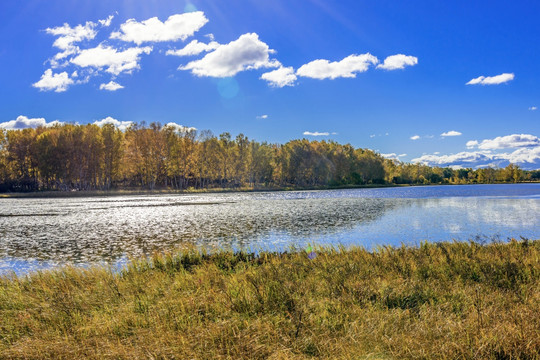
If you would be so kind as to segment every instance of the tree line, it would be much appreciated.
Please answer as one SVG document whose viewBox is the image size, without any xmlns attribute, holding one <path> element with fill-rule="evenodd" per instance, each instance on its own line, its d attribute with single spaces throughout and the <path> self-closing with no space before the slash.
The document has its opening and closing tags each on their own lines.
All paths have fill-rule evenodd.
<svg viewBox="0 0 540 360">
<path fill-rule="evenodd" d="M 0 191 L 26 192 L 48 190 L 75 190 L 144 189 L 160 189 L 267 188 L 301 188 L 377 184 L 453 184 L 540 181 L 540 171 L 525 171 L 512 164 L 505 168 L 457 169 L 433 167 L 390 160 L 369 149 L 355 148 L 349 144 L 344 145 L 331 141 L 292 140 L 282 145 L 251 140 L 242 134 L 233 137 L 227 132 L 216 136 L 209 131 L 198 131 L 153 123 L 147 126 L 143 123 L 132 125 L 123 132 L 110 123 L 103 126 L 67 124 L 18 130 L 0 130 Z"/>
</svg>

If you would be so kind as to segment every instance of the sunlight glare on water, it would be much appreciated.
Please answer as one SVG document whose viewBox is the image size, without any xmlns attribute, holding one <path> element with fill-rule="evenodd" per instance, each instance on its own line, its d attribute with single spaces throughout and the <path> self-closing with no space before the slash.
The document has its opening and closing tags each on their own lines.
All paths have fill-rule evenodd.
<svg viewBox="0 0 540 360">
<path fill-rule="evenodd" d="M 154 252 L 171 250 L 186 242 L 212 248 L 284 250 L 292 245 L 301 247 L 308 243 L 323 245 L 360 245 L 370 248 L 380 245 L 418 244 L 422 240 L 437 241 L 479 239 L 484 241 L 523 237 L 540 239 L 540 184 L 520 185 L 439 186 L 396 188 L 277 192 L 165 195 L 40 199 L 34 198 L 0 199 L 0 273 L 25 273 L 31 270 L 49 268 L 68 263 L 82 265 L 125 262 L 127 257 L 148 255 Z"/>
</svg>

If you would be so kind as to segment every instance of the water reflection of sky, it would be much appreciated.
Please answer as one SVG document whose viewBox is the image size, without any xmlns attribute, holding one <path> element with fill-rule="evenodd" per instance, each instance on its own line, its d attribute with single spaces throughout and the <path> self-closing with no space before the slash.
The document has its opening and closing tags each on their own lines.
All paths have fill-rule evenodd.
<svg viewBox="0 0 540 360">
<path fill-rule="evenodd" d="M 211 248 L 233 248 L 281 250 L 294 246 L 301 247 L 309 243 L 324 245 L 360 245 L 370 248 L 379 245 L 417 244 L 421 241 L 465 240 L 478 238 L 484 240 L 514 237 L 540 238 L 540 185 L 533 184 L 519 185 L 450 186 L 291 192 L 139 196 L 50 199 L 0 199 L 0 274 L 9 272 L 24 273 L 31 269 L 51 268 L 66 263 L 75 263 L 83 266 L 96 263 L 124 263 L 127 256 L 144 256 L 156 251 L 171 250 L 183 243 L 193 243 Z"/>
</svg>

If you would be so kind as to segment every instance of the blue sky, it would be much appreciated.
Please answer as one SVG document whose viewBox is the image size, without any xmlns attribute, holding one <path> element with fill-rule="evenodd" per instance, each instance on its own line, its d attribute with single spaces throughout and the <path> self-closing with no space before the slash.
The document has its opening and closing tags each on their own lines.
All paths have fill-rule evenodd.
<svg viewBox="0 0 540 360">
<path fill-rule="evenodd" d="M 34 1 L 4 0 L 0 2 L 0 127 L 17 128 L 54 122 L 95 123 L 106 119 L 121 126 L 130 121 L 171 123 L 219 132 L 242 133 L 257 140 L 283 143 L 294 138 L 325 139 L 372 149 L 407 162 L 472 167 L 489 165 L 504 166 L 510 161 L 528 169 L 540 168 L 540 89 L 538 1 L 424 1 L 238 0 L 218 1 L 120 0 Z"/>
</svg>

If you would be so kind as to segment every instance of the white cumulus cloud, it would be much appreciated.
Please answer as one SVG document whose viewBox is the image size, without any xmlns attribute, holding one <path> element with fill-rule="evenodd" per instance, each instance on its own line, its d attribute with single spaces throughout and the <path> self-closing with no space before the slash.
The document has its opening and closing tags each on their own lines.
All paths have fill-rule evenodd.
<svg viewBox="0 0 540 360">
<path fill-rule="evenodd" d="M 101 90 L 114 91 L 125 88 L 121 85 L 113 81 L 109 81 L 111 82 L 105 84 L 105 83 L 100 84 L 99 89 Z"/>
<path fill-rule="evenodd" d="M 425 164 L 431 166 L 448 166 L 458 168 L 468 167 L 477 168 L 489 166 L 494 167 L 504 167 L 511 163 L 516 164 L 525 169 L 538 169 L 540 166 L 540 139 L 536 136 L 528 134 L 511 134 L 513 135 L 502 136 L 491 139 L 486 139 L 481 141 L 471 140 L 466 143 L 468 149 L 478 149 L 475 150 L 446 155 L 439 155 L 437 152 L 432 155 L 426 155 L 413 159 L 412 162 Z M 515 148 L 509 153 L 502 150 Z"/>
<path fill-rule="evenodd" d="M 111 15 L 106 18 L 107 19 L 99 20 L 98 21 L 101 25 L 105 27 L 109 27 L 110 26 L 112 21 L 114 17 L 114 15 Z"/>
<path fill-rule="evenodd" d="M 62 26 L 51 28 L 45 29 L 45 32 L 58 37 L 52 45 L 62 50 L 67 50 L 73 48 L 74 44 L 80 42 L 84 40 L 91 40 L 95 38 L 97 34 L 96 28 L 97 24 L 93 22 L 89 21 L 84 25 L 80 24 L 74 27 L 72 27 L 66 23 Z"/>
<path fill-rule="evenodd" d="M 331 134 L 328 132 L 314 132 L 306 131 L 302 134 L 304 135 L 311 136 L 328 136 Z"/>
<path fill-rule="evenodd" d="M 242 71 L 254 69 L 277 67 L 281 64 L 276 60 L 271 60 L 269 55 L 275 51 L 271 50 L 267 44 L 259 40 L 259 36 L 255 33 L 242 34 L 238 39 L 226 44 L 220 46 L 215 50 L 205 55 L 202 59 L 190 62 L 187 65 L 179 67 L 179 70 L 190 70 L 195 75 L 202 77 L 215 77 L 220 78 L 227 77 L 231 77 Z"/>
<path fill-rule="evenodd" d="M 478 168 L 490 166 L 491 167 L 504 167 L 511 163 L 516 164 L 525 169 L 537 169 L 540 165 L 540 146 L 534 146 L 536 147 L 521 148 L 509 153 L 494 153 L 489 150 L 462 152 L 456 154 L 442 155 L 424 155 L 418 158 L 412 159 L 412 163 L 419 163 L 430 166 L 439 166 L 444 167 L 448 166 L 454 168 Z"/>
<path fill-rule="evenodd" d="M 266 114 L 258 116 L 255 118 L 260 119 L 267 119 L 268 117 L 268 115 Z"/>
<path fill-rule="evenodd" d="M 513 134 L 511 135 L 497 137 L 493 139 L 486 139 L 480 142 L 476 141 L 477 140 L 467 142 L 466 146 L 470 148 L 477 146 L 479 149 L 486 150 L 493 150 L 509 148 L 531 147 L 536 146 L 540 146 L 540 139 L 536 136 L 529 134 Z"/>
<path fill-rule="evenodd" d="M 463 133 L 453 130 L 449 131 L 448 131 L 441 134 L 440 136 L 444 137 L 461 136 L 462 134 Z"/>
<path fill-rule="evenodd" d="M 534 111 L 538 109 L 537 108 L 536 106 L 532 106 L 528 108 L 530 111 Z"/>
<path fill-rule="evenodd" d="M 168 50 L 165 55 L 184 56 L 193 56 L 198 55 L 204 52 L 208 52 L 216 49 L 221 45 L 214 41 L 207 44 L 194 40 L 187 44 L 184 48 L 176 50 Z"/>
<path fill-rule="evenodd" d="M 358 55 L 351 55 L 339 61 L 333 62 L 323 59 L 314 60 L 300 67 L 296 73 L 299 76 L 307 77 L 317 79 L 356 78 L 356 73 L 367 71 L 370 66 L 378 64 L 378 59 L 369 53 Z"/>
<path fill-rule="evenodd" d="M 509 154 L 507 160 L 512 163 L 519 164 L 527 164 L 525 163 L 535 164 L 537 170 L 540 166 L 540 146 L 535 146 L 537 147 L 520 148 Z"/>
<path fill-rule="evenodd" d="M 56 92 L 63 92 L 67 90 L 74 82 L 69 76 L 67 72 L 63 72 L 55 74 L 52 71 L 52 69 L 47 69 L 41 77 L 39 81 L 31 85 L 36 88 L 37 88 L 41 91 L 48 91 L 53 90 Z"/>
<path fill-rule="evenodd" d="M 174 123 L 175 122 L 170 122 L 165 125 L 165 127 L 167 127 L 171 128 L 175 131 L 179 133 L 185 133 L 194 131 L 198 130 L 194 127 L 188 127 Z"/>
<path fill-rule="evenodd" d="M 95 121 L 93 124 L 97 125 L 101 127 L 105 125 L 106 124 L 111 124 L 118 128 L 119 130 L 124 131 L 133 123 L 130 121 L 120 121 L 109 116 L 99 121 Z"/>
<path fill-rule="evenodd" d="M 97 47 L 81 51 L 80 54 L 71 60 L 72 63 L 81 67 L 91 67 L 99 69 L 105 68 L 105 71 L 114 75 L 118 75 L 123 72 L 129 73 L 135 69 L 139 68 L 140 54 L 148 54 L 152 51 L 152 47 L 136 47 L 127 49 L 123 51 L 119 51 L 113 47 L 100 44 Z"/>
<path fill-rule="evenodd" d="M 192 35 L 205 25 L 208 21 L 203 12 L 197 11 L 187 13 L 171 15 L 164 23 L 155 17 L 139 22 L 134 19 L 130 19 L 120 26 L 120 31 L 114 32 L 110 35 L 110 39 L 118 39 L 128 42 L 133 42 L 139 45 L 145 42 L 159 42 L 184 40 Z"/>
<path fill-rule="evenodd" d="M 420 139 L 420 136 L 418 135 L 413 135 L 415 136 L 411 136 L 410 139 L 412 140 L 416 140 Z"/>
<path fill-rule="evenodd" d="M 466 85 L 496 85 L 508 82 L 514 79 L 515 75 L 512 73 L 504 73 L 502 74 L 490 77 L 481 76 L 473 79 L 466 83 Z"/>
<path fill-rule="evenodd" d="M 271 86 L 281 88 L 285 86 L 294 86 L 298 76 L 295 75 L 293 67 L 281 67 L 277 69 L 263 74 L 262 74 L 260 78 L 267 81 Z"/>
<path fill-rule="evenodd" d="M 407 66 L 415 66 L 418 62 L 418 57 L 410 56 L 402 54 L 398 54 L 389 56 L 385 59 L 383 64 L 379 64 L 376 68 L 387 70 L 392 70 L 403 69 Z"/>
<path fill-rule="evenodd" d="M 399 155 L 395 153 L 383 154 L 379 154 L 385 158 L 392 160 L 401 161 L 400 157 L 404 157 L 408 155 L 406 154 L 399 154 Z"/>
<path fill-rule="evenodd" d="M 466 145 L 467 148 L 471 149 L 478 146 L 479 142 L 475 140 L 471 140 L 467 142 Z"/>
<path fill-rule="evenodd" d="M 63 50 L 56 54 L 49 60 L 53 68 L 67 65 L 65 62 L 60 64 L 60 61 L 68 57 L 77 54 L 81 50 L 76 44 L 86 40 L 86 41 L 93 40 L 96 36 L 98 32 L 96 29 L 98 27 L 98 23 L 87 21 L 84 25 L 80 24 L 72 28 L 69 24 L 65 23 L 61 26 L 45 29 L 45 32 L 58 37 L 53 44 L 53 46 Z M 101 26 L 105 27 L 110 26 L 113 16 L 111 15 L 106 19 L 98 21 Z"/>
<path fill-rule="evenodd" d="M 424 155 L 418 158 L 415 158 L 411 160 L 414 163 L 419 163 L 430 166 L 446 166 L 457 165 L 467 167 L 473 167 L 479 164 L 483 165 L 487 165 L 493 161 L 493 156 L 488 152 L 459 152 L 461 153 L 446 155 Z"/>
<path fill-rule="evenodd" d="M 26 116 L 20 115 L 14 120 L 9 121 L 0 123 L 0 129 L 11 130 L 18 130 L 27 128 L 48 127 L 64 124 L 57 120 L 47 123 L 44 118 L 29 118 Z"/>
</svg>

